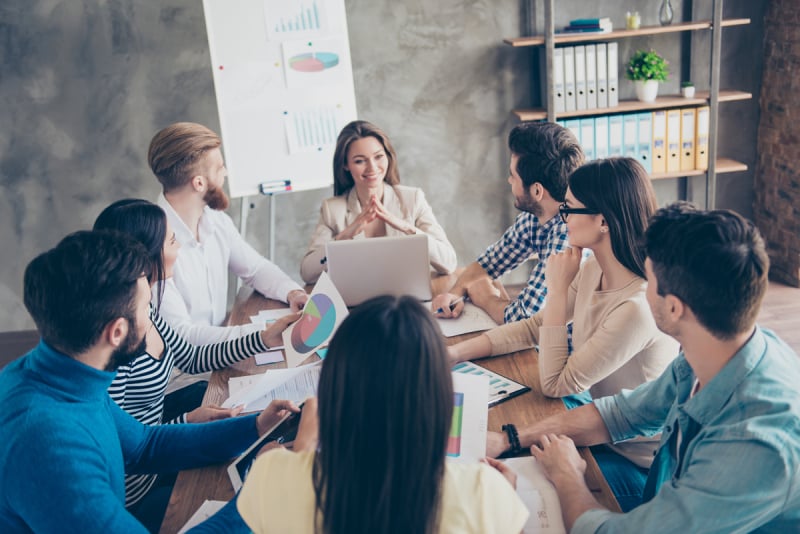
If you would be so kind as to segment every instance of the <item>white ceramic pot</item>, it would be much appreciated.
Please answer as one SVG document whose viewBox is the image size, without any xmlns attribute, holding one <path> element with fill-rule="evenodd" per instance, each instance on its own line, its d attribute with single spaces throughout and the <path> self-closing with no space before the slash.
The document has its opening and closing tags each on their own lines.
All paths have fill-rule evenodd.
<svg viewBox="0 0 800 534">
<path fill-rule="evenodd" d="M 639 101 L 646 102 L 654 102 L 656 99 L 658 91 L 658 86 L 659 82 L 655 80 L 636 80 L 634 82 L 637 98 Z"/>
<path fill-rule="evenodd" d="M 681 93 L 684 98 L 693 98 L 695 94 L 695 87 L 693 86 L 690 86 L 686 87 L 681 87 Z"/>
</svg>

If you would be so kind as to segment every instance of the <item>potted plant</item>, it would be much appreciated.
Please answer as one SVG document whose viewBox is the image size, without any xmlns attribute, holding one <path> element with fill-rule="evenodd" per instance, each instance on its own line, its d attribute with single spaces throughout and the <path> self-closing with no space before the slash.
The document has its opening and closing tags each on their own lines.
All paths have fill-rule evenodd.
<svg viewBox="0 0 800 534">
<path fill-rule="evenodd" d="M 640 50 L 634 53 L 628 63 L 626 70 L 626 77 L 630 80 L 634 81 L 637 97 L 640 101 L 647 102 L 651 102 L 655 101 L 658 91 L 658 82 L 666 81 L 669 73 L 667 61 L 652 49 L 648 51 Z"/>
<path fill-rule="evenodd" d="M 683 81 L 681 84 L 681 95 L 685 98 L 693 98 L 695 94 L 695 87 L 692 81 Z"/>
</svg>

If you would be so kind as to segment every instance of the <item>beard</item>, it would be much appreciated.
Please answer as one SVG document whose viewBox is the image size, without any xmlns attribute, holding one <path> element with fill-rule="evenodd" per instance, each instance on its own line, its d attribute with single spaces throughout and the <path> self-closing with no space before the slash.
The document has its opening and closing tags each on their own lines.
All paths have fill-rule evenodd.
<svg viewBox="0 0 800 534">
<path fill-rule="evenodd" d="M 146 336 L 142 336 L 141 340 L 137 344 L 136 337 L 136 327 L 135 322 L 128 320 L 131 327 L 123 343 L 113 352 L 105 369 L 107 371 L 116 371 L 119 367 L 127 365 L 140 355 L 146 352 Z"/>
<path fill-rule="evenodd" d="M 219 211 L 225 211 L 229 205 L 229 198 L 221 187 L 214 186 L 210 185 L 203 198 L 207 205 L 212 209 Z"/>
<path fill-rule="evenodd" d="M 515 197 L 514 204 L 516 209 L 526 212 L 531 213 L 539 218 L 544 211 L 540 203 L 533 198 L 527 190 L 521 197 Z"/>
</svg>

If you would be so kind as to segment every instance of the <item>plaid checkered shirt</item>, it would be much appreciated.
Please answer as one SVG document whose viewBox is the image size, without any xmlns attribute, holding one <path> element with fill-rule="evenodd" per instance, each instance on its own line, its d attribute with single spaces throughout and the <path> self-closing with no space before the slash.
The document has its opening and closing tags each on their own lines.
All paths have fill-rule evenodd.
<svg viewBox="0 0 800 534">
<path fill-rule="evenodd" d="M 543 225 L 533 213 L 523 212 L 518 215 L 513 225 L 506 230 L 501 239 L 491 245 L 487 249 L 477 260 L 483 269 L 494 279 L 513 269 L 534 256 L 538 256 L 538 261 L 530 273 L 527 285 L 520 293 L 517 299 L 508 304 L 504 311 L 504 319 L 506 323 L 518 321 L 531 316 L 544 306 L 546 291 L 544 272 L 547 259 L 550 255 L 561 251 L 568 247 L 567 226 L 557 214 Z"/>
</svg>

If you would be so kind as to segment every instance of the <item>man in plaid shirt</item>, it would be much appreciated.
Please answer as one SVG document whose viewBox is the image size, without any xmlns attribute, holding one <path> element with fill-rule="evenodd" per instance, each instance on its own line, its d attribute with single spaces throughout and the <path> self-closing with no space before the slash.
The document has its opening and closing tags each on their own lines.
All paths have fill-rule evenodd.
<svg viewBox="0 0 800 534">
<path fill-rule="evenodd" d="M 584 162 L 584 155 L 578 141 L 570 131 L 555 123 L 521 123 L 510 132 L 508 141 L 511 154 L 509 183 L 515 200 L 515 207 L 521 211 L 512 226 L 474 262 L 468 265 L 449 292 L 437 296 L 432 303 L 432 308 L 441 317 L 458 317 L 463 310 L 465 297 L 485 311 L 498 323 L 518 321 L 532 315 L 544 305 L 546 291 L 544 273 L 547 257 L 568 247 L 566 224 L 559 217 L 559 207 L 564 201 L 568 176 Z M 527 285 L 515 300 L 511 299 L 497 278 L 535 256 L 538 260 L 531 271 Z"/>
</svg>

